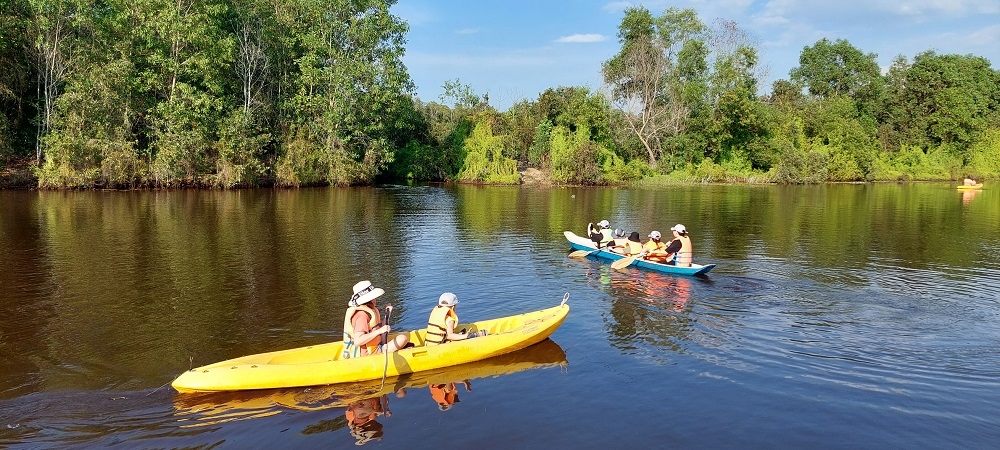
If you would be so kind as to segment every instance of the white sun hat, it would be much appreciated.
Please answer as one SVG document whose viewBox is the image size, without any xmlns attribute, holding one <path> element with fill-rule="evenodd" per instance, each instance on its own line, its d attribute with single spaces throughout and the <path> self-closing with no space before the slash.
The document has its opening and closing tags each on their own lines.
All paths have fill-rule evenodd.
<svg viewBox="0 0 1000 450">
<path fill-rule="evenodd" d="M 606 220 L 601 220 L 598 224 L 599 227 L 602 228 L 608 228 L 610 227 L 610 223 Z"/>
<path fill-rule="evenodd" d="M 448 292 L 444 292 L 439 298 L 439 305 L 448 307 L 457 305 L 458 301 L 457 297 L 454 293 Z"/>
<path fill-rule="evenodd" d="M 658 231 L 652 231 L 649 235 L 648 237 L 655 239 L 660 239 L 661 237 L 661 233 Z"/>
<path fill-rule="evenodd" d="M 353 288 L 353 294 L 349 302 L 349 306 L 356 306 L 367 303 L 377 298 L 385 293 L 384 289 L 374 287 L 370 281 L 366 280 L 354 284 Z"/>
</svg>

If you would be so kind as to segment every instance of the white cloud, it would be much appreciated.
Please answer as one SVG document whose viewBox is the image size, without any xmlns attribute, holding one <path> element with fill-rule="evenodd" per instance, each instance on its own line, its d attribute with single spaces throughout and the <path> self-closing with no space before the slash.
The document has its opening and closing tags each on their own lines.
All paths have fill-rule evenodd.
<svg viewBox="0 0 1000 450">
<path fill-rule="evenodd" d="M 556 42 L 563 43 L 587 43 L 602 42 L 606 40 L 606 37 L 600 34 L 572 34 L 574 35 L 564 36 L 557 39 Z"/>
<path fill-rule="evenodd" d="M 614 1 L 606 4 L 603 8 L 606 12 L 613 13 L 623 11 L 630 7 L 635 6 L 632 2 L 626 1 Z"/>
<path fill-rule="evenodd" d="M 1000 45 L 1000 25 L 993 25 L 975 31 L 968 36 L 968 42 L 973 45 L 986 47 L 985 46 L 991 45 L 990 46 Z"/>
</svg>

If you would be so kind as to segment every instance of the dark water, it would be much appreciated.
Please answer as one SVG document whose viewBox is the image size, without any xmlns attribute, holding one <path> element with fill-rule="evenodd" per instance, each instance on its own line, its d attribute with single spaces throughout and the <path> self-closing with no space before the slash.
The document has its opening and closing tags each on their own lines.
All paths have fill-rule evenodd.
<svg viewBox="0 0 1000 450">
<path fill-rule="evenodd" d="M 791 186 L 701 186 L 654 189 L 600 189 L 403 186 L 345 189 L 142 192 L 0 192 L 0 447 L 251 448 L 375 447 L 400 448 L 480 447 L 553 448 L 996 448 L 1000 435 L 1000 189 L 987 188 L 968 197 L 946 184 Z M 440 292 L 455 291 L 463 320 L 490 318 L 553 306 L 570 292 L 571 315 L 550 340 L 514 355 L 417 377 L 388 380 L 384 398 L 370 384 L 199 396 L 179 396 L 167 384 L 188 367 L 253 353 L 337 340 L 351 286 L 364 278 L 386 289 L 397 329 L 421 328 Z M 697 262 L 719 264 L 706 278 L 681 278 L 631 269 L 613 272 L 604 261 L 570 258 L 562 230 L 582 232 L 587 222 L 604 218 L 619 227 L 643 233 L 683 222 L 692 232 Z M 443 411 L 431 387 L 455 388 L 459 400 Z"/>
</svg>

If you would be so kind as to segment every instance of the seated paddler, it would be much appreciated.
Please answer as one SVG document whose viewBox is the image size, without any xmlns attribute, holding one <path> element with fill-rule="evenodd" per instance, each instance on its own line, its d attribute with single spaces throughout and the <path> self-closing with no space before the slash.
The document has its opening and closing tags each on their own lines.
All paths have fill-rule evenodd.
<svg viewBox="0 0 1000 450">
<path fill-rule="evenodd" d="M 353 288 L 354 292 L 349 302 L 344 321 L 344 348 L 343 357 L 348 358 L 364 356 L 386 352 L 394 352 L 406 346 L 409 340 L 407 334 L 400 334 L 388 341 L 388 334 L 391 329 L 389 325 L 383 322 L 378 309 L 377 299 L 386 292 L 382 289 L 374 287 L 370 281 L 366 280 L 355 284 Z M 392 310 L 392 305 L 386 305 L 388 315 Z"/>
<path fill-rule="evenodd" d="M 455 329 L 459 323 L 456 308 L 458 301 L 457 297 L 454 293 L 446 292 L 439 297 L 438 304 L 431 312 L 428 321 L 428 325 L 426 331 L 425 345 L 429 346 L 476 337 L 476 333 L 472 333 L 456 332 Z"/>
</svg>

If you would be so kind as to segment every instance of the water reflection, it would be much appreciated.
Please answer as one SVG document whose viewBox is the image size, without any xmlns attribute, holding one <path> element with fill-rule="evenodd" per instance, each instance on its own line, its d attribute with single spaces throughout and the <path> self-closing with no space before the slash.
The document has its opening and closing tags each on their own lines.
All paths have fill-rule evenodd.
<svg viewBox="0 0 1000 450">
<path fill-rule="evenodd" d="M 344 416 L 337 420 L 325 420 L 305 428 L 303 434 L 337 430 L 347 427 L 360 444 L 383 435 L 383 425 L 375 419 L 389 419 L 392 411 L 387 407 L 390 393 L 398 399 L 406 398 L 408 390 L 428 388 L 436 409 L 445 411 L 458 401 L 457 383 L 464 385 L 467 392 L 471 392 L 471 384 L 469 380 L 501 376 L 538 368 L 567 365 L 566 355 L 562 348 L 549 338 L 528 348 L 485 360 L 444 369 L 389 378 L 382 384 L 380 380 L 358 383 L 329 385 L 300 389 L 282 389 L 259 391 L 244 391 L 213 393 L 177 394 L 174 399 L 175 412 L 182 427 L 198 427 L 239 420 L 247 420 L 272 416 L 289 410 L 310 411 L 345 408 Z"/>
<path fill-rule="evenodd" d="M 436 383 L 429 386 L 430 395 L 441 411 L 448 411 L 456 403 L 460 401 L 458 395 L 458 390 L 456 381 L 445 383 Z M 470 380 L 460 380 L 467 392 L 472 392 Z"/>
<path fill-rule="evenodd" d="M 980 190 L 962 190 L 962 201 L 963 205 L 968 205 Z"/>
<path fill-rule="evenodd" d="M 382 394 L 382 396 L 356 401 L 348 405 L 345 417 L 351 436 L 356 439 L 356 445 L 363 445 L 374 439 L 380 440 L 383 435 L 383 425 L 375 419 L 381 416 L 391 417 L 391 412 L 388 405 L 388 396 Z"/>
</svg>

